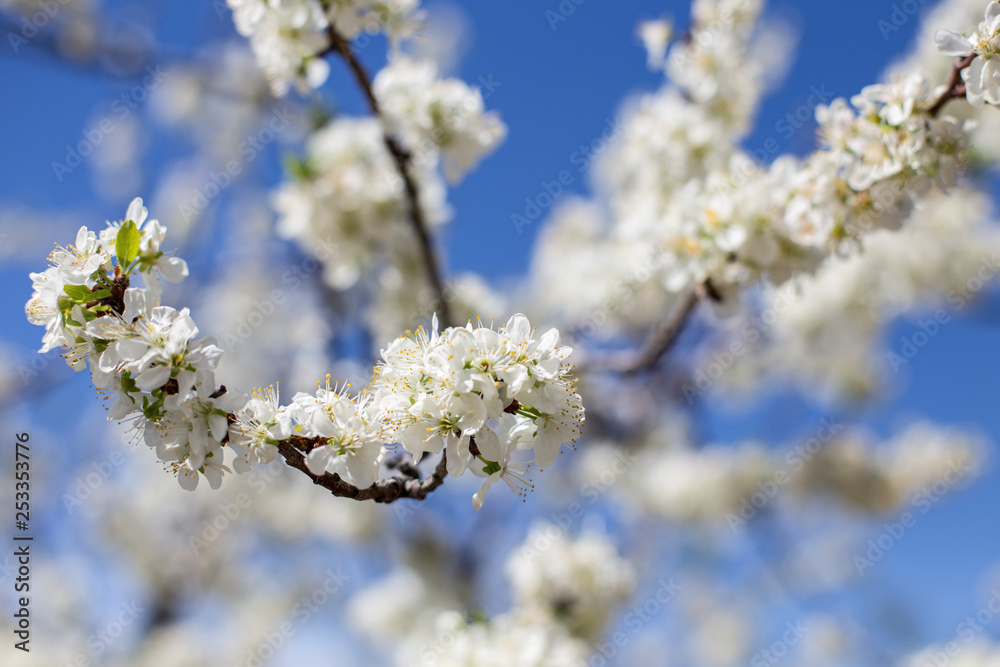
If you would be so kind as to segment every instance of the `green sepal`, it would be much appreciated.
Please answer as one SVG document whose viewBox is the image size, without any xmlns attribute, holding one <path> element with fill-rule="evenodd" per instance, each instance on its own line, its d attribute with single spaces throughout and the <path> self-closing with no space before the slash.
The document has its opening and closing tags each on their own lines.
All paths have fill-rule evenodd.
<svg viewBox="0 0 1000 667">
<path fill-rule="evenodd" d="M 121 379 L 122 388 L 125 392 L 130 394 L 139 392 L 140 391 L 136 384 L 135 380 L 130 372 L 127 371 L 122 374 Z"/>
<path fill-rule="evenodd" d="M 490 475 L 500 471 L 502 468 L 498 462 L 488 461 L 482 459 L 486 465 L 484 466 L 483 471 L 485 474 Z"/>
</svg>

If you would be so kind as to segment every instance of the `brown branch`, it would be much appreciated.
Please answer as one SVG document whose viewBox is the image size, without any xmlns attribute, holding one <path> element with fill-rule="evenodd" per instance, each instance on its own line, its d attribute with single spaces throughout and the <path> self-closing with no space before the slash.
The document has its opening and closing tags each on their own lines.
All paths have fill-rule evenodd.
<svg viewBox="0 0 1000 667">
<path fill-rule="evenodd" d="M 446 297 L 440 266 L 430 236 L 416 181 L 410 171 L 411 155 L 386 129 L 385 120 L 378 101 L 373 91 L 369 74 L 354 52 L 349 42 L 337 30 L 331 21 L 326 29 L 331 45 L 316 56 L 323 57 L 331 53 L 336 53 L 344 60 L 365 98 L 370 111 L 382 123 L 384 143 L 393 160 L 398 174 L 403 181 L 411 225 L 416 235 L 423 264 L 437 301 L 439 321 L 445 327 L 454 325 L 449 301 Z"/>
<path fill-rule="evenodd" d="M 666 320 L 656 327 L 641 349 L 616 354 L 594 361 L 585 360 L 579 369 L 583 371 L 611 371 L 631 374 L 652 367 L 674 346 L 700 301 L 706 298 L 715 298 L 713 289 L 708 281 L 686 291 L 674 306 Z"/>
<path fill-rule="evenodd" d="M 966 87 L 964 82 L 961 78 L 961 71 L 968 67 L 977 54 L 973 53 L 966 57 L 956 60 L 953 67 L 946 85 L 946 89 L 928 110 L 928 114 L 934 118 L 938 114 L 948 101 L 955 98 L 964 97 L 966 93 Z"/>
<path fill-rule="evenodd" d="M 350 498 L 358 501 L 373 500 L 378 503 L 391 503 L 402 498 L 424 500 L 428 495 L 442 484 L 447 474 L 446 452 L 442 452 L 442 456 L 432 475 L 424 480 L 413 476 L 415 468 L 402 470 L 402 475 L 379 480 L 367 488 L 360 488 L 344 480 L 337 474 L 324 473 L 318 476 L 311 473 L 306 465 L 303 449 L 307 451 L 317 444 L 314 438 L 292 437 L 277 444 L 279 452 L 285 460 L 286 464 L 303 472 L 316 484 L 331 491 L 334 496 Z"/>
</svg>

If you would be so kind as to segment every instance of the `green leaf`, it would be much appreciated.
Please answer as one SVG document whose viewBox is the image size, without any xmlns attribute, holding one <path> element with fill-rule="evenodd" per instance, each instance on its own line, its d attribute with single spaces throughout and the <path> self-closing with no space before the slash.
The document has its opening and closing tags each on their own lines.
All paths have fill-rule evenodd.
<svg viewBox="0 0 1000 667">
<path fill-rule="evenodd" d="M 64 286 L 64 290 L 69 297 L 76 303 L 85 303 L 93 299 L 92 293 L 89 288 L 83 285 L 72 285 L 68 284 Z"/>
<path fill-rule="evenodd" d="M 137 227 L 132 220 L 127 220 L 120 228 L 116 240 L 115 247 L 119 265 L 126 267 L 137 257 L 139 250 L 140 235 Z"/>
<path fill-rule="evenodd" d="M 140 392 L 131 373 L 126 371 L 122 374 L 121 379 L 122 388 L 125 392 L 130 394 Z"/>
</svg>

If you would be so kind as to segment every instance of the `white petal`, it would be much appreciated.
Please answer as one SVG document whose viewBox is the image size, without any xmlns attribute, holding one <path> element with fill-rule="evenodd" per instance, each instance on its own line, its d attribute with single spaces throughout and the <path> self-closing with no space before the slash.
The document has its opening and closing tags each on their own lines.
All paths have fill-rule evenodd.
<svg viewBox="0 0 1000 667">
<path fill-rule="evenodd" d="M 992 0 L 986 9 L 985 14 L 985 20 L 988 22 L 994 20 L 998 17 L 1000 17 L 1000 4 L 996 0 Z"/>
<path fill-rule="evenodd" d="M 505 325 L 505 331 L 511 337 L 515 344 L 528 340 L 531 333 L 531 326 L 527 317 L 519 313 L 511 317 Z"/>
<path fill-rule="evenodd" d="M 994 105 L 1000 104 L 1000 63 L 996 59 L 992 59 L 984 64 L 982 76 L 982 80 L 984 91 L 984 95 L 987 102 Z"/>
<path fill-rule="evenodd" d="M 171 370 L 169 366 L 160 365 L 153 366 L 143 371 L 136 376 L 136 385 L 142 390 L 148 392 L 163 386 L 170 378 L 170 374 Z"/>
<path fill-rule="evenodd" d="M 478 512 L 483 505 L 486 494 L 495 481 L 499 479 L 503 471 L 498 471 L 487 478 L 481 486 L 479 490 L 475 493 L 472 500 L 474 509 Z"/>
<path fill-rule="evenodd" d="M 306 68 L 306 78 L 308 85 L 312 88 L 318 88 L 325 82 L 328 77 L 329 71 L 329 66 L 327 60 L 320 58 L 314 58 L 308 64 Z"/>
<path fill-rule="evenodd" d="M 86 226 L 82 226 L 78 231 L 78 233 L 76 237 L 75 246 L 78 250 L 80 250 L 86 247 L 89 234 Z"/>
<path fill-rule="evenodd" d="M 450 434 L 447 438 L 448 442 L 446 451 L 447 455 L 447 470 L 450 475 L 454 477 L 461 477 L 466 471 L 468 466 L 469 450 L 469 436 L 461 436 L 459 439 Z"/>
<path fill-rule="evenodd" d="M 145 219 L 148 212 L 143 206 L 143 200 L 137 196 L 130 204 L 127 210 L 126 217 L 127 220 L 132 220 L 137 226 L 141 226 Z"/>
<path fill-rule="evenodd" d="M 172 283 L 178 283 L 188 276 L 189 272 L 186 262 L 182 259 L 175 257 L 163 257 L 157 264 L 163 278 Z"/>
<path fill-rule="evenodd" d="M 145 290 L 137 288 L 130 288 L 125 291 L 124 300 L 125 309 L 122 318 L 127 323 L 131 323 L 135 318 L 145 314 Z"/>
<path fill-rule="evenodd" d="M 359 454 L 347 455 L 346 463 L 348 471 L 353 479 L 355 485 L 362 489 L 372 485 L 376 480 L 378 472 L 378 466 L 367 460 Z"/>
<path fill-rule="evenodd" d="M 551 436 L 547 437 L 541 437 L 536 440 L 534 448 L 534 461 L 538 468 L 543 469 L 549 466 L 554 462 L 561 450 L 561 444 L 557 438 Z"/>
<path fill-rule="evenodd" d="M 228 431 L 228 421 L 225 416 L 214 413 L 208 416 L 210 432 L 215 441 L 220 442 Z"/>
<path fill-rule="evenodd" d="M 216 489 L 220 488 L 222 481 L 222 471 L 221 467 L 207 466 L 206 464 L 205 469 L 205 476 L 209 482 L 211 488 Z"/>
<path fill-rule="evenodd" d="M 313 475 L 322 476 L 327 470 L 328 465 L 332 458 L 331 452 L 329 446 L 319 446 L 310 451 L 306 458 L 306 466 Z"/>
<path fill-rule="evenodd" d="M 197 487 L 199 475 L 197 471 L 191 470 L 187 468 L 180 468 L 177 477 L 180 485 L 184 490 L 192 491 Z"/>
<path fill-rule="evenodd" d="M 954 32 L 946 30 L 939 30 L 935 35 L 935 42 L 939 52 L 948 56 L 963 56 L 971 53 L 971 47 L 969 41 L 958 34 Z"/>
<path fill-rule="evenodd" d="M 488 429 L 481 429 L 476 437 L 476 444 L 480 452 L 485 459 L 489 461 L 499 462 L 502 457 L 503 459 L 504 452 L 497 434 Z"/>
<path fill-rule="evenodd" d="M 983 100 L 983 94 L 982 75 L 984 67 L 984 63 L 981 57 L 974 58 L 969 67 L 962 71 L 962 77 L 966 83 L 966 97 L 971 106 L 978 107 L 982 106 Z"/>
</svg>

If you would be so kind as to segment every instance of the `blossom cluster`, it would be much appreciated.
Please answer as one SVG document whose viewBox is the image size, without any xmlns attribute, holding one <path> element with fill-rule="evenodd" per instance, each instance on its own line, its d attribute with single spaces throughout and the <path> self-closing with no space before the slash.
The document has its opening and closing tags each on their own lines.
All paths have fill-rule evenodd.
<svg viewBox="0 0 1000 667">
<path fill-rule="evenodd" d="M 336 289 L 350 288 L 379 257 L 388 258 L 389 264 L 406 274 L 406 282 L 420 284 L 422 277 L 410 267 L 420 267 L 420 259 L 413 256 L 414 243 L 408 219 L 412 214 L 404 182 L 382 136 L 385 129 L 400 140 L 410 159 L 409 175 L 417 185 L 421 217 L 432 230 L 450 218 L 446 189 L 439 170 L 452 182 L 458 181 L 486 155 L 493 151 L 506 136 L 506 127 L 495 113 L 485 111 L 481 92 L 456 79 L 438 77 L 433 64 L 399 56 L 376 75 L 373 86 L 382 111 L 382 119 L 339 116 L 311 136 L 290 180 L 279 187 L 272 202 L 279 215 L 278 234 L 296 241 L 307 251 L 323 260 L 325 281 Z"/>
<path fill-rule="evenodd" d="M 210 339 L 200 337 L 188 310 L 159 305 L 161 290 L 159 276 L 176 283 L 188 275 L 185 261 L 165 254 L 160 248 L 167 232 L 137 198 L 130 205 L 123 221 L 111 223 L 98 234 L 82 226 L 73 245 L 53 251 L 49 257 L 52 266 L 43 273 L 31 273 L 35 293 L 25 307 L 29 322 L 47 327 L 41 352 L 60 346 L 67 348 L 64 356 L 75 370 L 83 370 L 89 364 L 94 385 L 109 402 L 109 418 L 131 421 L 148 446 L 155 449 L 158 457 L 172 467 L 183 487 L 194 489 L 201 473 L 217 488 L 225 469 L 221 448 L 229 433 L 227 414 L 243 406 L 245 396 L 216 385 L 214 371 L 222 352 Z M 146 288 L 130 286 L 133 275 L 142 276 Z"/>
<path fill-rule="evenodd" d="M 838 99 L 815 109 L 824 145 L 805 161 L 782 155 L 764 170 L 739 147 L 707 164 L 694 145 L 681 164 L 696 160 L 705 178 L 692 180 L 675 172 L 677 164 L 663 166 L 685 186 L 672 191 L 649 175 L 624 181 L 614 200 L 621 212 L 614 234 L 628 243 L 654 241 L 664 257 L 662 281 L 668 291 L 678 291 L 709 279 L 721 286 L 744 286 L 764 276 L 779 284 L 793 274 L 813 271 L 832 251 L 876 228 L 897 228 L 919 198 L 934 184 L 944 188 L 954 185 L 966 143 L 965 126 L 951 117 L 930 114 L 935 100 L 930 84 L 918 73 L 893 82 L 869 86 L 849 101 Z M 644 127 L 676 106 L 690 107 L 686 99 L 670 92 L 641 111 L 635 126 L 627 122 L 625 139 L 636 152 L 626 156 L 636 164 L 635 169 L 615 170 L 627 175 L 638 172 L 638 165 L 650 162 L 639 139 Z M 669 191 L 669 198 L 654 192 L 655 187 Z M 718 132 L 706 128 L 705 137 L 718 136 Z"/>
<path fill-rule="evenodd" d="M 361 488 L 375 483 L 391 443 L 399 443 L 418 463 L 425 454 L 447 453 L 447 472 L 457 478 L 468 472 L 485 479 L 472 502 L 480 510 L 487 492 L 496 481 L 502 481 L 522 497 L 532 487 L 527 471 L 551 465 L 563 445 L 577 440 L 585 415 L 567 360 L 572 348 L 558 345 L 558 332 L 553 329 L 536 339 L 527 318 L 518 314 L 497 330 L 480 326 L 452 327 L 438 333 L 436 318 L 429 335 L 423 328 L 399 338 L 384 350 L 371 387 L 353 396 L 327 383 L 313 394 L 298 392 L 289 405 L 280 406 L 277 393 L 269 390 L 254 396 L 234 419 L 238 473 L 275 458 L 277 443 L 293 435 L 314 441 L 305 463 L 313 474 L 333 473 Z M 524 449 L 533 451 L 533 459 L 519 460 Z"/>
<path fill-rule="evenodd" d="M 1000 3 L 994 0 L 986 7 L 984 19 L 967 38 L 950 30 L 939 30 L 934 39 L 940 52 L 945 55 L 962 57 L 973 56 L 968 68 L 962 71 L 962 77 L 966 85 L 966 97 L 970 104 L 976 107 L 981 107 L 984 101 L 992 105 L 1000 105 Z"/>
<path fill-rule="evenodd" d="M 453 327 L 439 333 L 435 317 L 430 335 L 423 330 L 399 338 L 384 351 L 371 388 L 352 396 L 327 382 L 312 394 L 299 392 L 289 405 L 280 405 L 278 392 L 270 388 L 246 395 L 217 384 L 214 371 L 223 352 L 211 339 L 201 338 L 188 310 L 159 305 L 159 275 L 177 282 L 187 274 L 186 263 L 159 250 L 166 232 L 136 198 L 121 223 L 111 223 L 99 234 L 81 227 L 74 246 L 53 251 L 47 272 L 31 274 L 35 293 L 25 308 L 29 321 L 46 327 L 42 351 L 64 345 L 68 363 L 78 371 L 90 366 L 95 386 L 108 397 L 110 418 L 131 421 L 147 445 L 172 467 L 183 488 L 194 489 L 201 474 L 216 488 L 226 471 L 223 447 L 231 447 L 235 472 L 242 473 L 276 458 L 279 443 L 295 437 L 308 445 L 305 463 L 314 476 L 332 472 L 361 489 L 376 483 L 387 452 L 398 442 L 418 462 L 424 454 L 447 452 L 447 472 L 458 478 L 467 471 L 486 479 L 473 500 L 478 510 L 490 486 L 501 479 L 522 496 L 531 487 L 526 471 L 551 465 L 563 444 L 575 442 L 585 417 L 568 359 L 572 349 L 558 344 L 559 332 L 553 329 L 536 338 L 528 320 L 518 313 L 502 327 Z M 532 450 L 535 460 L 515 461 L 523 450 Z M 141 274 L 146 288 L 133 287 L 130 278 Z"/>
<path fill-rule="evenodd" d="M 249 39 L 256 58 L 276 95 L 284 96 L 293 82 L 303 91 L 323 85 L 328 75 L 328 65 L 320 55 L 330 44 L 329 29 L 335 29 L 344 39 L 354 39 L 363 29 L 370 34 L 384 32 L 394 40 L 410 35 L 419 25 L 421 16 L 417 10 L 418 0 L 395 0 L 388 2 L 377 0 L 226 0 L 233 13 L 233 20 L 238 32 Z"/>
<path fill-rule="evenodd" d="M 275 194 L 274 205 L 279 214 L 278 233 L 285 238 L 294 239 L 305 249 L 323 260 L 324 281 L 335 289 L 345 289 L 354 284 L 379 255 L 384 254 L 396 260 L 409 254 L 413 244 L 406 219 L 409 213 L 403 183 L 384 144 L 381 126 L 373 118 L 339 117 L 311 136 L 306 147 L 306 157 L 300 161 L 294 179 L 283 184 Z M 419 185 L 421 207 L 428 224 L 433 230 L 448 218 L 444 187 L 434 169 L 423 166 L 410 173 Z"/>
<path fill-rule="evenodd" d="M 589 206 L 573 205 L 558 209 L 538 248 L 536 273 L 553 308 L 575 309 L 578 317 L 616 298 L 615 283 L 649 283 L 629 303 L 615 306 L 616 320 L 661 317 L 678 294 L 709 282 L 722 300 L 762 280 L 778 286 L 792 277 L 813 273 L 832 257 L 857 251 L 871 230 L 899 228 L 932 189 L 949 191 L 959 178 L 973 125 L 941 112 L 940 91 L 918 71 L 864 89 L 848 101 L 816 88 L 805 107 L 789 115 L 799 126 L 800 110 L 816 116 L 821 143 L 806 159 L 780 154 L 776 138 L 751 151 L 740 146 L 783 45 L 769 40 L 767 28 L 754 31 L 761 3 L 740 3 L 739 13 L 719 0 L 697 0 L 690 39 L 672 44 L 664 62 L 669 79 L 657 92 L 645 95 L 622 110 L 615 134 L 594 164 L 601 198 Z M 667 26 L 643 26 L 652 61 L 658 64 Z M 595 252 L 601 259 L 601 280 L 590 280 Z M 782 120 L 775 127 L 789 139 L 797 126 Z M 578 285 L 596 283 L 580 302 Z M 638 265 L 644 266 L 644 276 L 635 276 Z M 547 269 L 560 266 L 557 276 Z"/>
<path fill-rule="evenodd" d="M 864 252 L 831 257 L 816 273 L 762 293 L 758 310 L 766 314 L 771 323 L 751 318 L 749 340 L 735 322 L 729 336 L 753 343 L 752 353 L 744 354 L 721 379 L 726 387 L 737 388 L 740 393 L 756 390 L 769 379 L 781 378 L 819 395 L 862 398 L 885 388 L 890 378 L 909 367 L 911 360 L 927 342 L 922 336 L 933 335 L 992 281 L 1000 269 L 994 259 L 1000 251 L 1000 232 L 991 221 L 988 196 L 963 186 L 946 195 L 939 193 L 928 197 L 899 230 L 878 229 L 865 237 Z M 887 324 L 897 318 L 913 312 L 937 315 L 932 328 L 923 317 L 916 337 L 919 347 L 912 343 L 914 333 L 907 333 L 887 351 L 882 349 Z"/>
<path fill-rule="evenodd" d="M 537 339 L 526 317 L 517 314 L 497 330 L 481 326 L 452 327 L 441 333 L 419 330 L 411 336 L 401 337 L 385 350 L 372 388 L 382 411 L 387 433 L 418 460 L 425 454 L 446 451 L 448 472 L 455 477 L 469 470 L 486 480 L 472 502 L 479 508 L 489 487 L 500 479 L 517 492 L 524 493 L 531 485 L 524 476 L 530 464 L 514 461 L 517 450 L 530 450 L 534 453 L 533 466 L 544 469 L 554 461 L 563 444 L 574 442 L 580 434 L 585 414 L 572 377 L 572 367 L 567 360 L 573 348 L 558 345 L 559 333 L 553 328 Z"/>
<path fill-rule="evenodd" d="M 487 154 L 493 151 L 506 136 L 506 127 L 495 112 L 486 112 L 481 91 L 455 78 L 440 78 L 432 62 L 401 56 L 392 60 L 374 79 L 373 88 L 390 131 L 403 139 L 404 143 L 423 159 L 433 163 L 441 154 L 445 175 L 451 183 L 457 182 Z"/>
<path fill-rule="evenodd" d="M 601 533 L 587 532 L 572 540 L 554 524 L 540 523 L 532 528 L 523 546 L 510 555 L 504 570 L 511 583 L 514 604 L 526 613 L 565 625 L 573 635 L 596 640 L 607 626 L 614 611 L 628 600 L 634 592 L 637 573 L 632 564 L 619 556 L 613 544 Z"/>
<path fill-rule="evenodd" d="M 276 94 L 284 95 L 294 80 L 304 89 L 319 87 L 327 78 L 328 64 L 324 59 L 329 53 L 343 56 L 363 79 L 368 77 L 354 60 L 349 41 L 361 34 L 387 33 L 391 43 L 388 62 L 365 87 L 373 117 L 362 118 L 338 115 L 309 136 L 302 157 L 291 161 L 291 175 L 273 195 L 273 205 L 279 215 L 278 233 L 293 240 L 323 263 L 325 281 L 336 290 L 351 288 L 371 267 L 381 288 L 395 285 L 398 298 L 415 302 L 418 316 L 429 314 L 428 303 L 441 296 L 427 291 L 422 258 L 416 253 L 411 223 L 419 219 L 420 225 L 431 230 L 450 218 L 443 176 L 456 184 L 504 140 L 507 130 L 497 113 L 486 110 L 482 91 L 456 78 L 443 76 L 431 57 L 419 57 L 418 38 L 431 38 L 421 32 L 424 14 L 416 0 L 228 0 L 238 31 L 249 38 L 259 64 Z M 373 303 L 369 320 L 387 320 L 388 299 Z"/>
<path fill-rule="evenodd" d="M 632 563 L 619 553 L 613 540 L 607 535 L 589 528 L 576 538 L 555 524 L 540 522 L 531 528 L 522 545 L 509 555 L 503 568 L 512 590 L 511 609 L 489 617 L 462 613 L 464 602 L 447 562 L 424 554 L 421 561 L 401 567 L 356 593 L 348 605 L 350 621 L 379 646 L 394 646 L 394 664 L 411 667 L 437 665 L 520 665 L 540 667 L 582 667 L 587 664 L 592 648 L 620 607 L 634 594 L 638 572 Z"/>
</svg>

